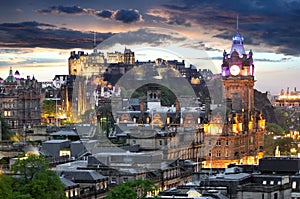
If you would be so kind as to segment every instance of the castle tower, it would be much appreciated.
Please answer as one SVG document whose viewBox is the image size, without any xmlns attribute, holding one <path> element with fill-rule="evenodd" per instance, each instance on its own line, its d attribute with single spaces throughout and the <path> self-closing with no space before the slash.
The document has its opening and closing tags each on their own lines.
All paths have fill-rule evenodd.
<svg viewBox="0 0 300 199">
<path fill-rule="evenodd" d="M 128 50 L 125 46 L 124 55 L 124 63 L 127 64 L 132 64 L 130 65 L 134 64 L 135 60 L 135 57 L 134 52 L 132 52 L 129 48 Z"/>
</svg>

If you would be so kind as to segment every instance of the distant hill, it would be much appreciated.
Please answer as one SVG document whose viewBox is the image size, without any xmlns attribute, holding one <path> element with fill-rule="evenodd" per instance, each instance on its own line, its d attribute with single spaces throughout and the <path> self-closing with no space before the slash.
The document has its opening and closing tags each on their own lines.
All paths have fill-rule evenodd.
<svg viewBox="0 0 300 199">
<path fill-rule="evenodd" d="M 267 97 L 267 93 L 263 93 L 255 89 L 254 92 L 254 103 L 255 109 L 260 110 L 262 111 L 263 115 L 267 122 L 272 123 L 278 123 L 275 113 L 274 108 L 271 103 Z"/>
</svg>

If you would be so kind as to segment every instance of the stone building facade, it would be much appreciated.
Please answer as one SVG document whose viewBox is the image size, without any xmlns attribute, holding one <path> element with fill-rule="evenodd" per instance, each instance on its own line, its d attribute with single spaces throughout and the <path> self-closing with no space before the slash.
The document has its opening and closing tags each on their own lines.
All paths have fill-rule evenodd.
<svg viewBox="0 0 300 199">
<path fill-rule="evenodd" d="M 29 76 L 25 79 L 19 77 L 19 73 L 17 70 L 14 75 L 11 67 L 7 79 L 1 81 L 0 86 L 0 110 L 1 114 L 5 119 L 10 129 L 16 132 L 24 131 L 31 128 L 36 125 L 40 125 L 41 121 L 41 107 L 40 103 L 42 95 L 42 84 L 37 81 L 34 77 L 30 78 Z"/>
</svg>

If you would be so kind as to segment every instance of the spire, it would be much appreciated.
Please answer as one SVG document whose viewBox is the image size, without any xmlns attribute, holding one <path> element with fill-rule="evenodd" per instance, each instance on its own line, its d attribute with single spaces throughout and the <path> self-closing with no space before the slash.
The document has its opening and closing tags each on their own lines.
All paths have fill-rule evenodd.
<svg viewBox="0 0 300 199">
<path fill-rule="evenodd" d="M 10 67 L 9 74 L 9 76 L 13 76 L 13 72 L 12 67 Z"/>
<path fill-rule="evenodd" d="M 96 32 L 94 32 L 94 39 L 93 41 L 94 45 L 94 49 L 96 46 Z"/>
<path fill-rule="evenodd" d="M 241 56 L 246 53 L 245 52 L 243 44 L 244 43 L 244 39 L 241 34 L 240 34 L 238 30 L 239 29 L 239 25 L 238 16 L 237 14 L 236 23 L 236 29 L 237 29 L 235 34 L 233 35 L 232 40 L 232 48 L 230 54 L 232 54 L 236 50 L 239 55 L 240 56 Z"/>
<path fill-rule="evenodd" d="M 237 32 L 239 28 L 238 23 L 238 16 L 237 14 L 237 19 L 236 26 Z"/>
</svg>

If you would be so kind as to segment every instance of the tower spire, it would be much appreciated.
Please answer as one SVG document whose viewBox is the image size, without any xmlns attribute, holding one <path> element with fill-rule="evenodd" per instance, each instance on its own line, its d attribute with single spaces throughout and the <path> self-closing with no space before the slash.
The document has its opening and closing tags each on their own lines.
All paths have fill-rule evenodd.
<svg viewBox="0 0 300 199">
<path fill-rule="evenodd" d="M 94 49 L 96 46 L 96 32 L 94 32 L 94 40 L 93 38 Z"/>
<path fill-rule="evenodd" d="M 238 16 L 237 14 L 237 19 L 236 26 L 237 32 L 239 28 L 238 23 Z"/>
</svg>

